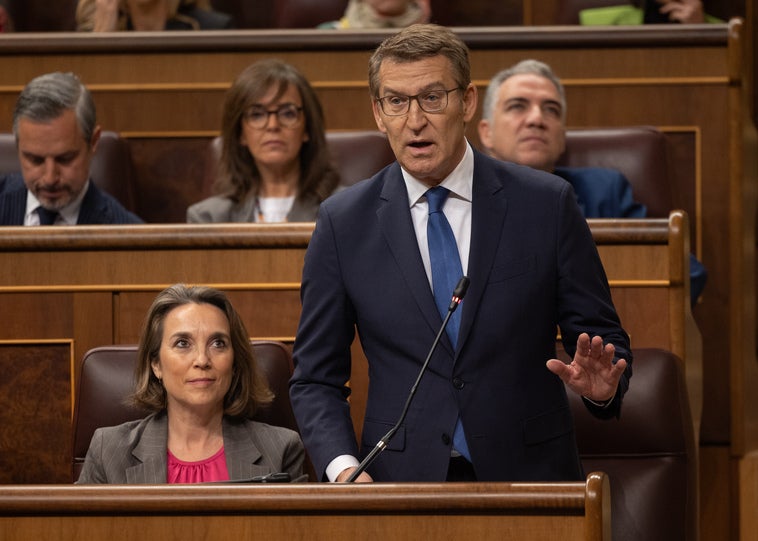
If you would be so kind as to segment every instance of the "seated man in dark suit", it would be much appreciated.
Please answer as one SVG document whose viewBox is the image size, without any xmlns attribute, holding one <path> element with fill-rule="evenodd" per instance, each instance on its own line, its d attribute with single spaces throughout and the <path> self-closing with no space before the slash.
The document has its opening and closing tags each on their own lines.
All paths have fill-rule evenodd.
<svg viewBox="0 0 758 541">
<path fill-rule="evenodd" d="M 142 223 L 141 219 L 127 210 L 113 197 L 97 188 L 90 178 L 90 166 L 102 130 L 96 123 L 95 105 L 89 92 L 74 74 L 56 72 L 37 77 L 27 84 L 17 100 L 13 116 L 13 128 L 22 172 L 0 176 L 0 225 L 57 225 Z"/>
<path fill-rule="evenodd" d="M 479 130 L 480 139 L 487 152 L 497 158 L 553 173 L 569 182 L 574 189 L 580 207 L 586 218 L 645 218 L 647 213 L 646 206 L 634 200 L 630 183 L 621 172 L 614 169 L 595 167 L 556 167 L 556 163 L 565 150 L 565 124 L 566 102 L 563 86 L 547 64 L 534 60 L 525 60 L 493 76 L 485 96 Z M 705 268 L 695 257 L 690 256 L 691 302 L 695 304 L 705 285 L 707 274 Z"/>
</svg>

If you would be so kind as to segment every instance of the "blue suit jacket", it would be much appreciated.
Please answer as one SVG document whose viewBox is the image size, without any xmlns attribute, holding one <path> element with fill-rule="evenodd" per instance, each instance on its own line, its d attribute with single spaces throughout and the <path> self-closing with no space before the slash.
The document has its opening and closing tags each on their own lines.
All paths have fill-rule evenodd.
<svg viewBox="0 0 758 541">
<path fill-rule="evenodd" d="M 644 218 L 648 214 L 645 205 L 634 200 L 631 185 L 624 175 L 617 170 L 597 167 L 559 167 L 555 169 L 555 174 L 567 180 L 573 186 L 580 207 L 586 218 Z"/>
<path fill-rule="evenodd" d="M 479 480 L 576 480 L 584 478 L 575 442 L 572 419 L 563 383 L 544 366 L 555 354 L 556 324 L 560 326 L 566 349 L 573 353 L 579 332 L 587 331 L 615 344 L 619 355 L 631 362 L 628 337 L 619 324 L 596 247 L 569 185 L 556 176 L 492 159 L 475 151 L 471 245 L 468 272 L 471 284 L 463 304 L 458 350 L 454 352 L 444 334 L 422 379 L 403 425 L 369 470 L 375 481 L 445 481 L 449 462 L 453 430 L 460 412 Z M 417 245 L 400 168 L 395 162 L 371 178 L 336 194 L 323 203 L 305 259 L 302 288 L 302 313 L 294 349 L 295 369 L 289 392 L 303 438 L 320 478 L 329 462 L 340 454 L 364 456 L 396 421 L 441 323 Z M 356 326 L 368 362 L 369 388 L 360 455 L 346 401 L 351 368 L 350 347 Z M 591 409 L 600 416 L 617 415 L 631 368 L 622 380 L 617 398 L 607 410 Z"/>
<path fill-rule="evenodd" d="M 77 225 L 102 224 L 131 224 L 144 223 L 139 217 L 128 211 L 112 196 L 100 190 L 91 180 L 88 189 L 83 199 L 78 218 Z M 24 218 L 26 207 L 27 189 L 20 173 L 12 173 L 0 177 L 0 225 L 24 225 Z"/>
<path fill-rule="evenodd" d="M 566 180 L 573 186 L 579 205 L 586 218 L 645 218 L 647 214 L 646 206 L 633 199 L 632 188 L 626 177 L 617 170 L 597 167 L 557 167 L 554 173 Z M 707 279 L 707 272 L 704 266 L 694 255 L 690 254 L 690 282 L 691 306 L 695 305 L 705 286 Z"/>
</svg>

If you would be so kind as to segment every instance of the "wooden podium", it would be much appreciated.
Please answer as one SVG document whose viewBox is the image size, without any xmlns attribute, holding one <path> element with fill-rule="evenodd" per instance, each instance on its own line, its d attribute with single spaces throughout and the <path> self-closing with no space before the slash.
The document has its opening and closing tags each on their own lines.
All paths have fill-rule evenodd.
<svg viewBox="0 0 758 541">
<path fill-rule="evenodd" d="M 68 486 L 54 485 L 0 486 L 0 538 L 9 541 L 34 539 L 127 541 L 203 539 L 207 541 L 238 539 L 265 539 L 269 541 L 367 539 L 457 539 L 539 541 L 610 541 L 610 493 L 607 475 L 600 473 L 590 473 L 585 483 L 451 483 L 338 485 L 329 484 L 254 485 L 244 484 L 196 485 L 127 485 Z"/>
</svg>

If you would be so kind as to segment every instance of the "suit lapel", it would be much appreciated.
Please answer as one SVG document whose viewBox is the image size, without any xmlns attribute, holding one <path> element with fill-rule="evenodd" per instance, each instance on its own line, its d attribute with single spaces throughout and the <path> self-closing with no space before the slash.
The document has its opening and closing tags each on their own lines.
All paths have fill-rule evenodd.
<svg viewBox="0 0 758 541">
<path fill-rule="evenodd" d="M 386 173 L 385 181 L 380 197 L 384 203 L 376 210 L 381 232 L 414 300 L 430 328 L 435 332 L 441 324 L 441 319 L 436 307 L 433 296 L 420 254 L 409 209 L 408 196 L 399 165 L 396 162 Z M 452 355 L 452 347 L 447 337 L 444 335 L 441 342 Z"/>
<path fill-rule="evenodd" d="M 90 179 L 88 188 L 82 201 L 77 222 L 78 225 L 104 223 L 108 223 L 103 217 L 105 210 L 100 193 L 92 180 Z"/>
<path fill-rule="evenodd" d="M 8 223 L 14 225 L 24 225 L 24 217 L 26 209 L 27 199 L 26 187 L 23 189 L 17 191 L 10 195 L 7 205 L 3 209 L 4 215 L 0 223 Z"/>
<path fill-rule="evenodd" d="M 251 439 L 249 431 L 246 427 L 245 423 L 234 423 L 228 422 L 224 417 L 223 426 L 224 452 L 228 471 L 231 480 L 248 479 L 257 475 L 268 473 L 268 470 L 264 471 L 254 465 L 262 456 L 261 452 Z"/>
<path fill-rule="evenodd" d="M 132 453 L 139 463 L 126 469 L 127 484 L 158 484 L 167 482 L 167 432 L 168 426 L 166 413 L 164 412 L 155 416 L 147 422 L 139 440 Z M 270 473 L 268 465 L 261 466 L 256 464 L 262 458 L 262 454 L 251 438 L 250 432 L 245 423 L 233 423 L 224 418 L 223 426 L 224 451 L 229 475 L 231 480 L 248 479 L 255 476 Z"/>
<path fill-rule="evenodd" d="M 504 179 L 500 178 L 487 157 L 475 151 L 474 176 L 472 200 L 472 216 L 471 241 L 468 271 L 470 285 L 462 306 L 461 327 L 459 337 L 459 351 L 462 349 L 471 330 L 476 313 L 486 289 L 488 279 L 501 238 L 507 207 L 507 203 L 503 186 Z"/>
<path fill-rule="evenodd" d="M 168 423 L 165 411 L 148 420 L 139 440 L 132 453 L 139 463 L 126 469 L 127 484 L 154 484 L 167 482 L 167 437 Z"/>
<path fill-rule="evenodd" d="M 0 203 L 0 224 L 5 225 L 24 225 L 24 216 L 26 211 L 27 189 L 19 172 L 5 177 L 4 181 L 8 184 L 8 188 L 3 187 L 4 192 Z"/>
<path fill-rule="evenodd" d="M 314 221 L 318 213 L 320 203 L 316 197 L 312 196 L 309 196 L 303 199 L 296 198 L 290 211 L 287 216 L 287 220 L 290 222 L 299 222 Z"/>
</svg>

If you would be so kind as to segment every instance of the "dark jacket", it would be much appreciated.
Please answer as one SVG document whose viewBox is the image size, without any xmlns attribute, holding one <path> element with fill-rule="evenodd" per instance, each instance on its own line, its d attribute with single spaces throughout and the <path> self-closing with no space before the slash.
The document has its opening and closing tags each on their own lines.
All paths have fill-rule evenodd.
<svg viewBox="0 0 758 541">
<path fill-rule="evenodd" d="M 139 217 L 125 209 L 116 199 L 109 194 L 101 190 L 90 180 L 89 187 L 82 201 L 77 223 L 79 225 L 102 224 L 138 224 L 144 222 Z M 26 209 L 27 188 L 20 173 L 12 173 L 0 176 L 0 225 L 24 225 L 24 217 Z"/>
</svg>

